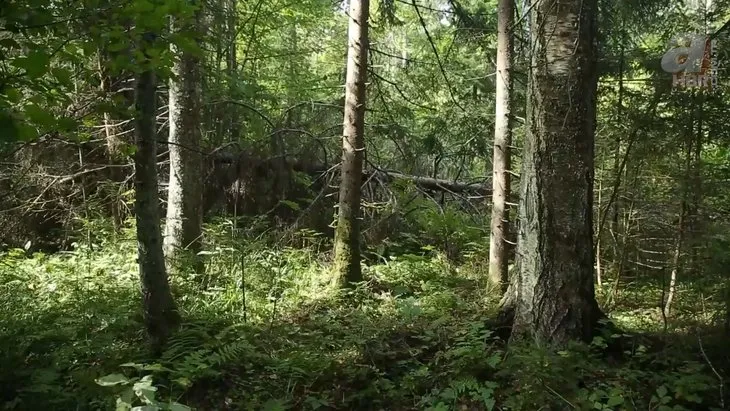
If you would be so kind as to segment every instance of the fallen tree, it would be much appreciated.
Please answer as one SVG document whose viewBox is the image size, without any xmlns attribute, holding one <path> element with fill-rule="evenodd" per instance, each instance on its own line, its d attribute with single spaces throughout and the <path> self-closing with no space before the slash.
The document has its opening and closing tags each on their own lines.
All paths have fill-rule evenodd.
<svg viewBox="0 0 730 411">
<path fill-rule="evenodd" d="M 384 184 L 391 183 L 397 180 L 407 181 L 411 182 L 421 189 L 432 191 L 443 191 L 453 193 L 469 193 L 481 195 L 491 195 L 491 184 L 487 182 L 465 182 L 406 174 L 397 171 L 385 170 L 375 167 L 371 167 L 363 172 L 363 181 L 369 181 L 374 179 Z M 244 166 L 246 162 L 260 166 L 265 165 L 273 168 L 282 166 L 289 167 L 294 171 L 301 172 L 312 175 L 320 175 L 338 171 L 338 166 L 329 167 L 321 164 L 314 164 L 300 161 L 289 162 L 279 157 L 262 160 L 252 160 L 247 156 L 236 156 L 227 153 L 216 155 L 215 161 L 222 164 L 235 164 L 239 167 Z"/>
</svg>

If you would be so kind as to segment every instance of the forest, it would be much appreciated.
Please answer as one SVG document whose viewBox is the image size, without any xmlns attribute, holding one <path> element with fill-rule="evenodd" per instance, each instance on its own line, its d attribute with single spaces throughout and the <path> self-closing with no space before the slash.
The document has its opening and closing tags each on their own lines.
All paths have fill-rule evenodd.
<svg viewBox="0 0 730 411">
<path fill-rule="evenodd" d="M 4 410 L 475 410 L 730 410 L 730 173 L 730 59 L 730 0 L 5 0 L 0 2 L 0 406 Z"/>
</svg>

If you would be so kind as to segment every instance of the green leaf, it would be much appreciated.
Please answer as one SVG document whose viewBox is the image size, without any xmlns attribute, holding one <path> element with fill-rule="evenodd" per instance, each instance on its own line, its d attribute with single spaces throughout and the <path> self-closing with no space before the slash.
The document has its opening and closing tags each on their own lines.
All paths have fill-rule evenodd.
<svg viewBox="0 0 730 411">
<path fill-rule="evenodd" d="M 286 200 L 282 200 L 279 202 L 293 210 L 298 211 L 300 210 L 300 208 L 298 204 L 292 201 Z"/>
<path fill-rule="evenodd" d="M 77 128 L 79 124 L 77 120 L 73 118 L 67 117 L 63 117 L 56 119 L 56 126 L 58 129 L 65 130 L 69 131 L 74 130 Z"/>
<path fill-rule="evenodd" d="M 702 397 L 696 394 L 689 394 L 685 396 L 685 399 L 690 402 L 697 403 L 702 403 Z"/>
<path fill-rule="evenodd" d="M 109 52 L 115 53 L 116 52 L 120 52 L 127 49 L 129 46 L 129 42 L 124 40 L 120 38 L 113 41 L 107 46 Z"/>
<path fill-rule="evenodd" d="M 624 403 L 624 398 L 621 396 L 612 396 L 610 397 L 609 397 L 606 405 L 610 407 L 613 407 Z"/>
<path fill-rule="evenodd" d="M 147 0 L 135 0 L 132 4 L 132 6 L 133 10 L 141 14 L 142 14 L 148 13 L 154 11 L 154 7 L 153 3 Z"/>
<path fill-rule="evenodd" d="M 50 56 L 45 52 L 37 50 L 32 50 L 27 56 L 14 59 L 11 63 L 14 66 L 24 70 L 26 75 L 33 79 L 41 77 L 47 72 L 50 61 Z"/>
<path fill-rule="evenodd" d="M 5 89 L 4 89 L 2 94 L 6 97 L 7 101 L 11 102 L 12 103 L 16 103 L 20 101 L 22 97 L 22 94 L 17 89 L 11 88 L 7 88 Z"/>
<path fill-rule="evenodd" d="M 104 376 L 95 380 L 96 383 L 101 386 L 113 386 L 122 384 L 123 385 L 129 383 L 129 379 L 121 374 L 110 374 L 105 376 Z"/>
<path fill-rule="evenodd" d="M 143 367 L 144 370 L 149 371 L 172 371 L 158 363 L 154 363 L 156 364 L 147 365 Z"/>
<path fill-rule="evenodd" d="M 189 407 L 185 405 L 176 402 L 172 402 L 169 406 L 169 410 L 172 411 L 190 411 L 193 410 Z"/>
<path fill-rule="evenodd" d="M 51 69 L 52 76 L 53 75 L 59 83 L 66 87 L 72 87 L 73 85 L 72 78 L 72 74 L 70 70 L 64 67 L 55 67 Z"/>
<path fill-rule="evenodd" d="M 38 137 L 39 134 L 37 129 L 29 124 L 22 122 L 14 122 L 16 133 L 16 139 L 22 141 L 30 141 Z"/>
<path fill-rule="evenodd" d="M 55 117 L 46 110 L 35 104 L 29 104 L 24 107 L 25 114 L 28 119 L 33 123 L 44 128 L 52 128 L 55 123 Z"/>
<path fill-rule="evenodd" d="M 0 110 L 0 142 L 12 142 L 16 141 L 20 139 L 20 134 L 16 120 L 13 117 L 8 111 L 4 110 Z"/>
<path fill-rule="evenodd" d="M 192 383 L 188 378 L 182 377 L 180 377 L 173 380 L 173 382 L 174 382 L 181 386 L 185 388 L 189 387 L 193 384 Z"/>
<path fill-rule="evenodd" d="M 155 402 L 157 388 L 152 385 L 152 375 L 146 375 L 138 382 L 134 383 L 134 390 L 137 396 L 145 402 L 145 403 L 150 404 Z"/>
<path fill-rule="evenodd" d="M 134 391 L 130 388 L 123 391 L 117 399 L 116 402 L 116 407 L 115 411 L 128 411 L 132 409 L 132 405 L 134 400 Z"/>
<path fill-rule="evenodd" d="M 656 392 L 659 398 L 665 397 L 667 395 L 668 391 L 666 387 L 667 386 L 662 385 L 657 388 Z"/>
<path fill-rule="evenodd" d="M 266 411 L 285 411 L 288 405 L 285 400 L 281 399 L 270 399 L 263 404 L 261 408 Z"/>
</svg>

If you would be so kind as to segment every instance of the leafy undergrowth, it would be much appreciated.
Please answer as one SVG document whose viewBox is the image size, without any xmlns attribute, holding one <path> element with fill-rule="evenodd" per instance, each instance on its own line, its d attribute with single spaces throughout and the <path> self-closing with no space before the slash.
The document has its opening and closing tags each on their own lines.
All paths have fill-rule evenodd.
<svg viewBox="0 0 730 411">
<path fill-rule="evenodd" d="M 173 284 L 185 322 L 160 359 L 150 360 L 145 352 L 139 308 L 135 242 L 122 238 L 63 254 L 28 256 L 22 249 L 3 254 L 0 266 L 0 403 L 4 409 L 121 410 L 146 404 L 148 409 L 187 409 L 180 403 L 200 410 L 371 409 L 406 410 L 527 410 L 550 409 L 655 410 L 723 409 L 723 384 L 726 343 L 707 334 L 677 333 L 663 339 L 599 335 L 591 345 L 576 345 L 560 352 L 532 345 L 503 346 L 485 321 L 494 315 L 496 299 L 486 291 L 478 264 L 468 261 L 458 269 L 436 254 L 392 256 L 387 263 L 366 267 L 367 284 L 343 296 L 330 288 L 323 258 L 310 251 L 284 248 L 272 249 L 252 243 L 244 250 L 223 242 L 209 251 L 206 277 L 189 274 L 173 277 Z M 627 313 L 615 307 L 612 314 L 626 323 Z"/>
</svg>

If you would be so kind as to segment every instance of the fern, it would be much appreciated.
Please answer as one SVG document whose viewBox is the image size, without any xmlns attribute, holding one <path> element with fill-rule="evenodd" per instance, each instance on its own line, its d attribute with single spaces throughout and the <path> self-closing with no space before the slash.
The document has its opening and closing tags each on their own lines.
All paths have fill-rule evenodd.
<svg viewBox="0 0 730 411">
<path fill-rule="evenodd" d="M 239 362 L 248 356 L 249 358 L 255 355 L 255 349 L 247 340 L 239 340 L 222 346 L 215 352 L 209 358 L 211 366 L 222 366 L 226 364 L 234 364 Z"/>
<path fill-rule="evenodd" d="M 247 340 L 239 338 L 230 342 L 224 340 L 227 336 L 227 329 L 215 336 L 211 336 L 202 326 L 191 326 L 186 329 L 182 330 L 169 340 L 168 346 L 162 357 L 162 361 L 172 372 L 172 377 L 178 379 L 182 378 L 192 383 L 199 379 L 219 377 L 226 366 L 238 363 L 256 356 L 256 350 Z"/>
</svg>

